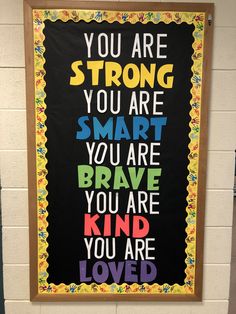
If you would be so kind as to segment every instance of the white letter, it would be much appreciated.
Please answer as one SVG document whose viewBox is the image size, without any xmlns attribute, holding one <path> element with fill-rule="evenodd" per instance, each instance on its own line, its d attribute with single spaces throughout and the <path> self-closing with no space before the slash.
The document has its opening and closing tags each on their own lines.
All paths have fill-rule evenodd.
<svg viewBox="0 0 236 314">
<path fill-rule="evenodd" d="M 138 109 L 137 102 L 136 93 L 134 90 L 131 95 L 130 105 L 129 110 L 129 115 L 136 114 L 134 115 L 138 115 L 139 114 Z"/>
<path fill-rule="evenodd" d="M 106 33 L 100 33 L 98 36 L 98 53 L 100 57 L 106 57 L 108 54 L 108 37 Z M 102 36 L 104 39 L 104 46 L 105 48 L 103 53 L 102 51 L 101 42 Z"/>
<path fill-rule="evenodd" d="M 87 107 L 87 112 L 90 113 L 91 113 L 91 102 L 92 98 L 93 90 L 90 90 L 89 92 L 89 96 L 87 90 L 82 90 L 84 91 L 85 99 L 86 97 Z"/>
<path fill-rule="evenodd" d="M 106 143 L 102 142 L 100 144 L 99 142 L 94 158 L 94 162 L 97 164 L 102 164 L 104 161 L 106 154 L 108 148 Z M 102 150 L 102 146 L 103 148 L 103 152 L 101 157 L 100 160 L 98 159 L 100 151 Z"/>
<path fill-rule="evenodd" d="M 146 213 L 148 213 L 148 210 L 146 206 L 146 203 L 148 199 L 148 195 L 147 193 L 143 191 L 139 191 L 138 194 L 138 195 L 139 213 L 143 212 L 142 211 L 142 210 Z M 144 196 L 144 198 L 141 197 Z"/>
<path fill-rule="evenodd" d="M 146 50 L 148 50 L 149 56 L 151 58 L 153 58 L 153 53 L 152 55 L 151 47 L 153 44 L 153 38 L 152 34 L 148 33 L 144 33 L 143 36 L 143 49 L 144 53 L 143 57 L 147 57 Z M 147 42 L 147 38 L 149 38 L 149 43 Z"/>
<path fill-rule="evenodd" d="M 149 247 L 150 244 L 148 243 L 151 241 L 153 241 L 154 243 L 155 239 L 156 238 L 146 238 L 146 244 L 145 259 L 148 260 L 153 260 L 156 258 L 149 256 L 149 251 L 155 251 L 155 247 Z"/>
<path fill-rule="evenodd" d="M 86 190 L 85 193 L 88 205 L 88 213 L 91 213 L 91 205 L 94 193 L 94 191 L 91 191 L 91 195 L 90 192 Z"/>
<path fill-rule="evenodd" d="M 104 90 L 99 90 L 97 93 L 97 109 L 99 113 L 105 113 L 107 110 L 107 92 Z M 103 94 L 103 107 L 102 109 L 101 102 L 101 94 Z"/>
<path fill-rule="evenodd" d="M 135 158 L 134 144 L 132 142 L 130 145 L 128 154 L 127 159 L 127 165 L 136 165 Z"/>
<path fill-rule="evenodd" d="M 160 38 L 163 37 L 167 37 L 167 34 L 157 34 L 157 58 L 167 58 L 167 56 L 165 55 L 160 55 L 160 50 L 161 48 L 165 48 L 168 46 L 165 44 L 161 44 L 160 42 Z"/>
<path fill-rule="evenodd" d="M 103 257 L 104 255 L 104 239 L 102 238 L 97 238 L 95 241 L 94 256 L 95 258 L 99 259 Z M 101 244 L 100 247 L 100 255 L 98 254 L 99 240 Z"/>
<path fill-rule="evenodd" d="M 143 163 L 143 165 L 147 165 L 146 154 L 147 156 L 148 150 L 148 145 L 144 143 L 139 143 L 138 148 L 138 165 L 142 165 L 142 161 Z M 143 151 L 141 150 L 144 149 Z"/>
<path fill-rule="evenodd" d="M 140 91 L 139 109 L 139 114 L 143 114 L 145 112 L 147 114 L 149 114 L 149 109 L 148 111 L 147 104 L 148 104 L 150 100 L 150 96 L 148 92 L 146 91 Z"/>
<path fill-rule="evenodd" d="M 130 210 L 132 210 L 132 213 L 136 213 L 135 204 L 133 193 L 134 192 L 129 192 L 129 196 L 128 200 L 127 209 L 126 213 L 130 213 Z"/>
<path fill-rule="evenodd" d="M 159 214 L 159 211 L 155 211 L 153 207 L 156 205 L 159 205 L 159 203 L 157 200 L 156 202 L 153 200 L 154 196 L 159 196 L 159 193 L 150 193 L 150 214 Z"/>
<path fill-rule="evenodd" d="M 90 148 L 90 143 L 88 142 L 86 142 L 86 144 L 88 152 L 89 160 L 89 164 L 91 165 L 93 161 L 93 153 L 95 146 L 95 142 L 93 142 L 92 141 L 91 146 Z"/>
<path fill-rule="evenodd" d="M 157 156 L 158 156 L 161 154 L 154 149 L 156 148 L 157 150 L 160 145 L 160 143 L 151 143 L 151 147 L 150 160 L 150 165 L 159 165 L 160 163 L 156 161 L 154 161 L 154 157 Z"/>
<path fill-rule="evenodd" d="M 113 144 L 110 144 L 110 163 L 114 166 L 118 165 L 120 162 L 120 145 L 119 143 L 117 144 L 116 145 L 116 161 L 114 161 L 114 152 L 113 145 L 115 145 L 115 144 L 111 143 Z"/>
<path fill-rule="evenodd" d="M 130 238 L 128 238 L 126 244 L 125 254 L 125 258 L 124 258 L 125 260 L 129 259 L 133 260 L 131 259 L 134 259 L 133 250 L 132 251 L 132 246 Z"/>
<path fill-rule="evenodd" d="M 111 55 L 113 58 L 117 58 L 120 54 L 121 50 L 121 35 L 119 32 L 118 35 L 117 49 L 117 53 L 115 55 L 114 50 L 114 33 L 111 33 L 111 43 L 110 45 Z"/>
<path fill-rule="evenodd" d="M 101 192 L 97 193 L 97 207 L 96 209 L 98 213 L 102 213 L 101 214 L 106 212 L 106 196 L 105 192 Z M 100 209 L 101 205 L 103 205 L 103 209 Z M 101 204 L 102 203 L 104 204 Z"/>
<path fill-rule="evenodd" d="M 133 46 L 132 55 L 131 57 L 134 58 L 137 51 L 138 57 L 139 58 L 141 58 L 141 54 L 140 41 L 139 35 L 137 32 L 135 35 L 135 38 Z"/>
<path fill-rule="evenodd" d="M 91 33 L 90 36 L 90 38 L 88 38 L 88 34 L 86 33 L 84 33 L 85 40 L 87 45 L 87 50 L 88 58 L 91 58 L 91 47 L 94 34 L 95 33 Z"/>
<path fill-rule="evenodd" d="M 154 91 L 153 96 L 153 115 L 161 115 L 164 113 L 160 111 L 156 111 L 158 110 L 157 106 L 163 105 L 163 101 L 157 101 L 158 94 L 159 95 L 164 94 L 164 92 L 162 91 Z"/>
<path fill-rule="evenodd" d="M 91 259 L 91 248 L 93 240 L 93 238 L 89 238 L 89 240 L 86 238 L 84 238 L 84 240 L 87 250 L 87 258 L 90 259 Z"/>
<path fill-rule="evenodd" d="M 122 92 L 118 91 L 117 92 L 117 107 L 115 110 L 114 105 L 114 92 L 115 91 L 111 90 L 110 95 L 110 109 L 111 113 L 116 114 L 118 114 L 120 111 L 120 93 Z"/>
<path fill-rule="evenodd" d="M 135 239 L 135 260 L 138 260 L 139 255 L 140 257 L 141 258 L 139 259 L 144 260 L 143 251 L 145 247 L 145 243 L 144 240 L 140 239 Z M 139 245 L 140 243 L 140 247 Z"/>
<path fill-rule="evenodd" d="M 116 248 L 115 238 L 113 238 L 111 239 L 112 241 L 112 254 L 108 254 L 110 253 L 109 246 L 109 241 L 110 239 L 106 238 L 106 256 L 108 259 L 112 259 L 115 258 Z"/>
</svg>

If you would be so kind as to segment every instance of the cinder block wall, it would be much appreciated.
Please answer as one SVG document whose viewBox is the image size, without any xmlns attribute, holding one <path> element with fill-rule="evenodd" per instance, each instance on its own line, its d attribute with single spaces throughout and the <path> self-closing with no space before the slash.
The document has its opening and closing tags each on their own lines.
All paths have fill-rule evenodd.
<svg viewBox="0 0 236 314">
<path fill-rule="evenodd" d="M 134 314 L 138 313 L 149 314 L 205 314 L 227 314 L 228 308 L 231 250 L 232 215 L 233 207 L 233 196 L 234 150 L 236 146 L 236 94 L 235 90 L 236 74 L 236 0 L 215 0 L 216 8 L 214 38 L 212 75 L 213 79 L 209 121 L 209 138 L 207 195 L 205 235 L 204 274 L 204 301 L 200 303 L 89 303 L 29 303 L 29 264 L 27 196 L 26 131 L 26 115 L 24 59 L 23 20 L 22 0 L 0 0 L 0 128 L 1 140 L 0 145 L 3 218 L 3 239 L 4 289 L 6 314 L 62 314 L 66 313 L 97 314 Z M 212 2 L 203 0 L 198 1 L 194 2 Z"/>
</svg>

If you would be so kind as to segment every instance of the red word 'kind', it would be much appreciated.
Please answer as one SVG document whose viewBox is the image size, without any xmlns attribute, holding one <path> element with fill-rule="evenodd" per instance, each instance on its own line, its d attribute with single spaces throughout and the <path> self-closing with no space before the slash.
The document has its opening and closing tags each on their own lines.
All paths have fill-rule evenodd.
<svg viewBox="0 0 236 314">
<path fill-rule="evenodd" d="M 112 236 L 112 229 L 113 229 L 115 233 L 115 237 L 121 237 L 121 231 L 127 236 L 131 236 L 134 238 L 143 238 L 148 234 L 149 230 L 149 222 L 145 217 L 136 215 L 130 217 L 130 215 L 124 215 L 124 219 L 118 214 L 115 215 L 115 228 L 112 228 L 112 226 L 111 214 L 106 214 L 101 216 L 97 214 L 93 215 L 89 214 L 84 214 L 84 235 L 87 236 L 97 235 L 98 236 Z M 103 230 L 100 230 L 96 222 L 100 222 L 103 218 Z M 132 223 L 132 228 L 130 226 L 130 218 Z M 131 235 L 131 228 L 133 233 Z"/>
</svg>

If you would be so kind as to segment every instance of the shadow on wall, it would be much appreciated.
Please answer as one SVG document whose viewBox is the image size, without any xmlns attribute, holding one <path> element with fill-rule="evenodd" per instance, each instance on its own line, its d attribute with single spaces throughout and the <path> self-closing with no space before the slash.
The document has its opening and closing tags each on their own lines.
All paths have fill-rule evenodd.
<svg viewBox="0 0 236 314">
<path fill-rule="evenodd" d="M 235 151 L 235 171 L 234 184 L 234 197 L 236 197 L 236 149 Z"/>
<path fill-rule="evenodd" d="M 2 251 L 2 215 L 1 198 L 1 184 L 0 186 L 0 313 L 4 314 L 5 313 L 4 308 L 4 304 L 3 287 L 3 268 Z"/>
<path fill-rule="evenodd" d="M 230 290 L 229 309 L 229 314 L 235 314 L 236 312 L 236 297 L 235 299 L 236 293 L 236 149 L 235 151 L 235 168 L 234 187 L 234 199 L 233 218 L 233 222 L 232 241 L 232 247 L 231 266 L 230 286 Z"/>
</svg>

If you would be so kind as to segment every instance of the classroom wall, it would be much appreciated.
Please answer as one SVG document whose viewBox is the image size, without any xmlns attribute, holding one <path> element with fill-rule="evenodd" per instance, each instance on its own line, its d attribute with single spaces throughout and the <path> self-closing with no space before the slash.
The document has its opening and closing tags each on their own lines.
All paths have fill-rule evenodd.
<svg viewBox="0 0 236 314">
<path fill-rule="evenodd" d="M 0 133 L 1 138 L 0 147 L 1 167 L 2 201 L 4 289 L 6 314 L 72 314 L 76 313 L 85 314 L 134 314 L 138 313 L 149 314 L 205 314 L 226 314 L 228 310 L 230 271 L 233 200 L 234 152 L 236 145 L 236 20 L 235 16 L 236 8 L 236 0 L 215 0 L 216 7 L 213 54 L 212 79 L 212 88 L 209 121 L 209 140 L 207 180 L 207 197 L 206 208 L 203 303 L 162 303 L 158 302 L 128 303 L 29 303 L 29 260 L 28 227 L 26 137 L 25 66 L 24 55 L 23 20 L 22 0 L 0 0 Z M 194 2 L 215 2 L 202 0 Z"/>
</svg>

